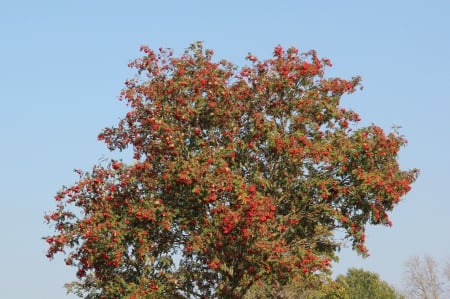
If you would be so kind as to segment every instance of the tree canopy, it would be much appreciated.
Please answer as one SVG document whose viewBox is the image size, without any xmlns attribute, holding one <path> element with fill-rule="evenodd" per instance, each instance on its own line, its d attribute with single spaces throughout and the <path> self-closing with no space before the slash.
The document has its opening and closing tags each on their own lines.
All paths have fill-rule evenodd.
<svg viewBox="0 0 450 299">
<path fill-rule="evenodd" d="M 87 298 L 149 298 L 153 296 L 171 298 L 241 298 L 253 284 L 263 283 L 275 288 L 316 273 L 327 272 L 341 244 L 333 235 L 338 230 L 343 231 L 355 250 L 366 256 L 364 228 L 366 224 L 391 225 L 388 214 L 408 191 L 417 174 L 416 170 L 404 171 L 399 168 L 397 153 L 407 141 L 396 132 L 386 134 L 379 126 L 358 127 L 359 114 L 340 105 L 341 96 L 356 91 L 360 83 L 359 76 L 349 80 L 325 77 L 325 68 L 331 66 L 329 59 L 319 59 L 315 51 L 300 53 L 293 47 L 285 49 L 278 45 L 269 59 L 261 60 L 251 54 L 246 57 L 250 65 L 240 68 L 225 60 L 213 61 L 213 51 L 196 42 L 178 57 L 169 49 L 154 50 L 143 46 L 143 57 L 130 63 L 130 67 L 137 69 L 137 76 L 127 81 L 119 98 L 129 104 L 129 111 L 116 127 L 105 128 L 98 136 L 112 150 L 132 149 L 134 161 L 116 160 L 93 166 L 91 171 L 78 171 L 80 178 L 74 185 L 62 188 L 56 195 L 56 209 L 45 216 L 56 232 L 45 238 L 49 245 L 48 258 L 63 251 L 66 264 L 76 267 L 78 280 L 69 285 L 71 291 Z"/>
<path fill-rule="evenodd" d="M 378 274 L 360 269 L 350 268 L 346 275 L 339 275 L 336 279 L 337 283 L 345 288 L 347 294 L 349 299 L 399 299 L 404 297 L 398 293 L 395 289 L 386 282 L 380 279 Z"/>
</svg>

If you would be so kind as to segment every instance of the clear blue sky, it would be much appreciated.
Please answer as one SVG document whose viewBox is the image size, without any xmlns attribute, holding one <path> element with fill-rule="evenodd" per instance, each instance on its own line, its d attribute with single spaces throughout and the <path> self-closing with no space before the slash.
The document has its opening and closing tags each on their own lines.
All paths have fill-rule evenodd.
<svg viewBox="0 0 450 299">
<path fill-rule="evenodd" d="M 450 204 L 448 190 L 450 183 L 450 96 L 448 90 L 450 83 L 450 2 L 445 0 L 315 1 L 133 1 L 17 1 L 0 2 L 0 132 L 1 242 L 0 293 L 2 298 L 66 299 L 62 285 L 74 277 L 74 269 L 64 266 L 61 257 L 50 263 L 45 257 L 46 244 L 40 238 L 51 232 L 43 222 L 43 213 L 54 208 L 53 194 L 64 184 L 69 185 L 76 179 L 72 172 L 73 168 L 89 169 L 102 155 L 109 156 L 106 146 L 96 140 L 97 133 L 104 127 L 115 124 L 127 109 L 116 99 L 126 79 L 134 74 L 126 67 L 129 61 L 140 56 L 139 47 L 143 43 L 153 47 L 172 47 L 179 53 L 192 42 L 202 39 L 218 56 L 242 64 L 247 53 L 251 52 L 263 58 L 269 57 L 275 45 L 296 46 L 305 51 L 316 48 L 320 56 L 331 58 L 334 65 L 329 74 L 346 78 L 356 75 L 363 77 L 364 90 L 346 98 L 343 104 L 359 112 L 365 124 L 375 123 L 388 130 L 393 125 L 402 125 L 401 131 L 410 142 L 401 152 L 401 166 L 405 169 L 416 167 L 421 169 L 421 175 L 411 191 L 392 214 L 393 228 L 368 228 L 368 243 L 371 255 L 366 261 L 347 250 L 342 251 L 341 263 L 335 267 L 335 273 L 344 273 L 348 267 L 361 267 L 379 273 L 383 279 L 400 287 L 404 261 L 410 256 L 430 254 L 443 263 L 450 254 Z"/>
</svg>

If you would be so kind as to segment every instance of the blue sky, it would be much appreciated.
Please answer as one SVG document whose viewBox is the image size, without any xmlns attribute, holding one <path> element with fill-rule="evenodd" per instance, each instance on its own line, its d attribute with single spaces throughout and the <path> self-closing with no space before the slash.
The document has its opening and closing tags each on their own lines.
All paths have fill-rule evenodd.
<svg viewBox="0 0 450 299">
<path fill-rule="evenodd" d="M 335 273 L 344 273 L 350 267 L 361 267 L 378 273 L 390 283 L 401 286 L 405 260 L 412 255 L 430 254 L 443 264 L 449 256 L 450 204 L 448 190 L 450 183 L 450 102 L 448 90 L 450 74 L 450 4 L 447 0 L 347 1 L 221 1 L 49 1 L 17 1 L 0 2 L 0 135 L 2 139 L 0 153 L 1 246 L 0 291 L 3 298 L 25 298 L 52 299 L 67 298 L 62 285 L 74 278 L 74 270 L 63 265 L 61 257 L 50 263 L 45 257 L 46 244 L 40 239 L 51 232 L 43 222 L 43 214 L 54 207 L 53 195 L 63 184 L 69 185 L 75 181 L 74 168 L 89 169 L 102 155 L 111 156 L 104 145 L 95 139 L 102 127 L 114 125 L 126 110 L 125 105 L 116 100 L 125 80 L 134 74 L 126 67 L 129 61 L 140 56 L 139 45 L 145 44 L 151 47 L 170 47 L 181 53 L 190 43 L 200 40 L 216 51 L 216 58 L 225 58 L 242 65 L 248 52 L 267 59 L 276 45 L 296 46 L 303 51 L 316 49 L 321 57 L 330 57 L 334 65 L 328 75 L 348 78 L 361 74 L 365 89 L 345 98 L 342 104 L 359 112 L 365 124 L 375 123 L 388 130 L 394 125 L 400 125 L 410 144 L 400 152 L 400 161 L 403 169 L 420 168 L 422 173 L 413 188 L 392 214 L 393 228 L 369 228 L 367 237 L 371 256 L 365 260 L 348 250 L 342 250 L 341 263 L 335 266 Z"/>
</svg>

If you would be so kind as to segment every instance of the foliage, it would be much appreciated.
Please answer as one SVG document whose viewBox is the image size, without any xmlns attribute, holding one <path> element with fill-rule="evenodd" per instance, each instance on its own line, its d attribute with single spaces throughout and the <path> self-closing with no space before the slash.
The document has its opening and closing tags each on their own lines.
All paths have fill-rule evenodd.
<svg viewBox="0 0 450 299">
<path fill-rule="evenodd" d="M 347 285 L 333 281 L 328 274 L 315 274 L 313 275 L 306 276 L 299 280 L 294 280 L 280 288 L 274 288 L 268 285 L 261 283 L 254 284 L 249 290 L 244 298 L 245 299 L 258 299 L 275 298 L 298 299 L 350 299 L 347 293 Z"/>
<path fill-rule="evenodd" d="M 127 82 L 121 97 L 131 108 L 117 126 L 104 129 L 98 137 L 112 150 L 132 149 L 134 162 L 112 161 L 106 165 L 95 165 L 90 173 L 79 171 L 79 181 L 71 187 L 64 187 L 56 194 L 57 209 L 46 215 L 47 221 L 55 226 L 56 233 L 45 238 L 49 245 L 47 256 L 51 259 L 57 252 L 65 252 L 67 264 L 77 267 L 78 281 L 70 285 L 72 291 L 88 298 L 150 298 L 154 296 L 170 298 L 241 298 L 253 284 L 261 282 L 276 288 L 296 279 L 329 270 L 330 262 L 341 245 L 333 237 L 336 230 L 342 230 L 358 252 L 366 256 L 364 227 L 367 223 L 391 225 L 388 215 L 416 178 L 417 170 L 401 171 L 397 162 L 398 149 L 407 142 L 396 133 L 385 134 L 382 129 L 374 125 L 351 130 L 361 118 L 353 111 L 340 107 L 342 95 L 354 92 L 360 81 L 358 77 L 348 80 L 324 77 L 325 66 L 332 66 L 328 59 L 319 59 L 314 51 L 299 54 L 297 49 L 276 47 L 272 58 L 263 61 L 250 54 L 246 57 L 251 65 L 239 68 L 227 61 L 213 62 L 213 50 L 204 50 L 201 43 L 195 43 L 178 58 L 169 50 L 142 47 L 145 56 L 129 64 L 140 74 Z"/>
<path fill-rule="evenodd" d="M 380 279 L 379 275 L 375 273 L 361 269 L 351 268 L 353 269 L 349 269 L 346 275 L 339 275 L 336 279 L 337 283 L 345 288 L 349 299 L 398 299 L 403 298 L 397 291 L 386 282 Z"/>
<path fill-rule="evenodd" d="M 279 290 L 266 285 L 253 286 L 250 291 L 244 299 L 273 298 L 300 299 L 362 299 L 366 298 L 373 299 L 404 299 L 404 297 L 385 281 L 381 280 L 378 274 L 360 269 L 353 268 L 348 270 L 347 275 L 339 275 L 335 280 L 331 280 L 327 275 L 312 275 L 300 281 L 293 281 Z"/>
</svg>

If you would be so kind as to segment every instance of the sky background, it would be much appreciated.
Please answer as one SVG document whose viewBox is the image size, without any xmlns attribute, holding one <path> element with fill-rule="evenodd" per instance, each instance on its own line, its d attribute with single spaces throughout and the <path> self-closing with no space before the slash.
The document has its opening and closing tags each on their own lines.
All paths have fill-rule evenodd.
<svg viewBox="0 0 450 299">
<path fill-rule="evenodd" d="M 53 196 L 62 185 L 70 185 L 77 179 L 72 170 L 76 168 L 87 170 L 103 156 L 114 156 L 95 138 L 102 128 L 116 124 L 127 110 L 117 99 L 126 79 L 135 75 L 126 65 L 133 59 L 140 57 L 139 46 L 145 44 L 153 48 L 170 47 L 180 54 L 191 42 L 204 41 L 206 47 L 215 50 L 217 59 L 225 58 L 240 65 L 245 63 L 244 57 L 250 52 L 262 58 L 269 58 L 275 45 L 296 46 L 303 52 L 314 48 L 321 57 L 329 57 L 334 64 L 327 75 L 347 78 L 362 75 L 364 89 L 343 99 L 342 105 L 353 109 L 361 115 L 364 124 L 374 123 L 389 131 L 393 125 L 399 125 L 410 144 L 399 153 L 402 169 L 419 168 L 422 173 L 411 191 L 392 213 L 393 227 L 368 228 L 367 235 L 371 257 L 364 260 L 348 249 L 342 250 L 340 263 L 334 267 L 335 274 L 344 273 L 350 267 L 359 267 L 379 273 L 382 279 L 401 288 L 405 261 L 409 256 L 430 254 L 442 265 L 450 256 L 450 204 L 448 190 L 450 183 L 450 103 L 449 99 L 450 61 L 450 2 L 445 0 L 313 1 L 134 1 L 19 1 L 0 1 L 0 182 L 1 194 L 0 293 L 2 298 L 58 299 L 75 297 L 65 295 L 64 283 L 75 279 L 75 270 L 64 265 L 62 257 L 50 262 L 45 257 L 46 243 L 40 238 L 53 232 L 44 224 L 43 214 L 55 207 Z"/>
</svg>

